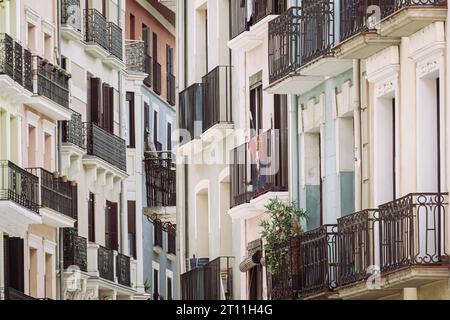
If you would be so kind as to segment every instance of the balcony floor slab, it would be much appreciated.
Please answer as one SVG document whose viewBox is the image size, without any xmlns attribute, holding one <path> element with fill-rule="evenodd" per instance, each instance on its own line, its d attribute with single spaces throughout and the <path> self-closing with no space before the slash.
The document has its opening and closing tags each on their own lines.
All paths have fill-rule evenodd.
<svg viewBox="0 0 450 320">
<path fill-rule="evenodd" d="M 54 120 L 61 121 L 67 121 L 71 119 L 72 113 L 70 109 L 60 105 L 44 96 L 35 95 L 25 102 L 25 104 L 31 107 L 40 113 Z"/>
<path fill-rule="evenodd" d="M 87 43 L 85 47 L 85 51 L 92 56 L 99 59 L 106 59 L 110 54 L 108 51 L 99 45 L 94 43 Z"/>
<path fill-rule="evenodd" d="M 333 57 L 327 56 L 329 57 L 322 57 L 315 60 L 301 68 L 300 73 L 303 75 L 308 76 L 329 77 L 333 77 L 338 75 L 352 68 L 353 63 L 352 60 L 340 59 Z"/>
<path fill-rule="evenodd" d="M 49 208 L 44 207 L 40 209 L 40 212 L 42 216 L 42 223 L 49 226 L 57 228 L 73 228 L 76 221 L 76 220 L 70 217 L 55 211 Z"/>
<path fill-rule="evenodd" d="M 27 209 L 12 201 L 6 200 L 0 200 L 0 230 L 7 232 L 11 236 L 24 238 L 26 234 L 29 225 L 42 224 L 42 217 L 38 214 Z"/>
<path fill-rule="evenodd" d="M 400 39 L 393 37 L 383 37 L 379 35 L 375 32 L 368 32 L 366 33 L 360 33 L 343 41 L 339 45 L 335 47 L 336 57 L 340 59 L 365 59 L 386 48 L 391 46 L 400 45 Z"/>
<path fill-rule="evenodd" d="M 103 64 L 111 68 L 111 69 L 122 70 L 126 69 L 126 64 L 121 60 L 115 56 L 114 55 L 110 55 L 107 57 L 102 59 Z"/>
<path fill-rule="evenodd" d="M 0 75 L 0 96 L 5 98 L 5 99 L 10 101 L 15 104 L 19 104 L 31 98 L 32 94 L 27 90 L 8 76 L 6 75 Z"/>
<path fill-rule="evenodd" d="M 381 21 L 379 25 L 380 33 L 383 36 L 398 37 L 407 37 L 411 35 L 434 22 L 441 21 L 446 21 L 447 17 L 447 8 L 428 7 L 424 5 L 417 5 L 419 6 L 402 9 Z"/>
<path fill-rule="evenodd" d="M 61 33 L 62 37 L 68 40 L 75 41 L 81 41 L 83 38 L 83 34 L 78 30 L 71 26 L 63 25 L 61 28 Z"/>
<path fill-rule="evenodd" d="M 305 93 L 317 86 L 321 84 L 325 79 L 323 76 L 309 76 L 303 75 L 299 73 L 291 73 L 283 78 L 271 84 L 267 87 L 264 90 L 270 94 L 283 94 L 300 95 Z"/>
</svg>

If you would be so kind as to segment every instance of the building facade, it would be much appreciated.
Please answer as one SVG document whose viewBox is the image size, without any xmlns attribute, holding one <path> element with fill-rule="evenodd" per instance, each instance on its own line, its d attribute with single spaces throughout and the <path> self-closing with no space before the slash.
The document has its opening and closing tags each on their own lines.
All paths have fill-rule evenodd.
<svg viewBox="0 0 450 320">
<path fill-rule="evenodd" d="M 238 299 L 448 299 L 448 196 L 446 110 L 448 13 L 446 1 L 405 2 L 365 1 L 188 1 L 178 2 L 179 128 L 184 129 L 178 153 L 177 204 L 182 297 L 190 299 L 225 299 L 231 297 Z M 268 275 L 266 268 L 260 222 L 265 216 L 265 204 L 272 198 L 295 202 L 310 214 L 303 227 L 305 232 L 292 239 L 285 249 L 289 254 L 283 275 Z M 233 263 L 222 263 L 220 274 L 199 282 L 199 274 L 208 274 L 217 257 L 229 256 Z M 217 80 L 210 83 L 212 72 L 228 68 L 229 74 L 217 71 Z"/>
</svg>

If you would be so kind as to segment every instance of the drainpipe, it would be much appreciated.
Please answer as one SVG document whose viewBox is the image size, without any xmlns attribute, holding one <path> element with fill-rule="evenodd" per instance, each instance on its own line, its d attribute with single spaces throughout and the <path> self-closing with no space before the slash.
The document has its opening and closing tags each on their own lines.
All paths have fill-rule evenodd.
<svg viewBox="0 0 450 320">
<path fill-rule="evenodd" d="M 353 79 L 354 83 L 353 87 L 354 93 L 354 113 L 355 147 L 355 211 L 357 212 L 362 210 L 362 146 L 361 113 L 361 95 L 360 88 L 361 90 L 360 68 L 360 60 L 353 60 Z"/>
<path fill-rule="evenodd" d="M 120 203 L 121 211 L 120 219 L 121 229 L 121 239 L 120 247 L 122 254 L 129 255 L 127 244 L 128 230 L 127 208 L 126 203 L 126 183 L 122 179 L 121 184 Z M 118 70 L 118 75 L 119 102 L 119 117 L 120 137 L 125 140 L 125 123 L 122 122 L 125 117 L 125 111 L 123 105 L 123 101 L 124 95 L 122 91 L 123 90 L 122 75 L 122 70 Z M 122 14 L 122 0 L 118 0 L 118 24 L 123 30 L 122 25 L 121 12 Z"/>
<path fill-rule="evenodd" d="M 59 279 L 60 283 L 59 285 L 60 289 L 59 296 L 60 300 L 64 299 L 64 228 L 58 228 L 57 231 L 59 238 L 59 267 L 60 275 Z M 57 0 L 57 45 L 58 51 L 57 62 L 60 67 L 62 63 L 62 53 L 61 26 L 61 0 Z M 57 126 L 57 150 L 56 154 L 57 160 L 57 166 L 56 171 L 60 172 L 62 166 L 61 161 L 61 154 L 60 156 L 62 140 L 61 139 L 61 122 L 58 121 Z"/>
</svg>

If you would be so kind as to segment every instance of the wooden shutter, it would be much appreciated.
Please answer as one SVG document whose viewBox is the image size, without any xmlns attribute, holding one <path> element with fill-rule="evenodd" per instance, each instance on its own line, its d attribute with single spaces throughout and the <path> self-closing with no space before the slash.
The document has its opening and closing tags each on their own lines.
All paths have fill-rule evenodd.
<svg viewBox="0 0 450 320">
<path fill-rule="evenodd" d="M 24 240 L 19 238 L 7 238 L 8 240 L 8 274 L 8 286 L 23 293 L 24 291 Z"/>
<path fill-rule="evenodd" d="M 156 62 L 158 61 L 158 36 L 154 31 L 153 33 L 153 61 Z"/>
<path fill-rule="evenodd" d="M 136 202 L 134 201 L 128 201 L 128 231 L 131 242 L 130 255 L 135 258 L 136 258 Z"/>
<path fill-rule="evenodd" d="M 147 150 L 148 146 L 148 140 L 150 132 L 150 108 L 148 104 L 146 103 L 144 103 L 144 150 Z"/>
<path fill-rule="evenodd" d="M 172 127 L 171 123 L 167 123 L 167 151 L 172 151 Z"/>
<path fill-rule="evenodd" d="M 149 29 L 147 26 L 143 25 L 142 34 L 142 38 L 144 42 L 145 54 L 148 55 L 150 54 L 150 44 L 149 33 Z"/>
<path fill-rule="evenodd" d="M 78 228 L 78 219 L 79 221 L 78 212 L 78 185 L 74 184 L 76 185 L 71 186 L 72 202 L 72 219 L 73 217 L 76 221 L 75 222 L 75 228 Z"/>
<path fill-rule="evenodd" d="M 102 104 L 101 97 L 102 99 L 101 84 L 101 79 L 99 78 L 91 78 L 90 82 L 90 106 L 91 122 L 92 122 L 98 125 L 101 125 L 102 110 L 101 111 Z"/>
<path fill-rule="evenodd" d="M 134 92 L 127 92 L 126 97 L 126 98 L 128 102 L 128 108 L 129 108 L 128 112 L 129 124 L 128 122 L 129 146 L 127 147 L 134 148 L 135 148 L 135 113 L 134 96 Z"/>
<path fill-rule="evenodd" d="M 89 195 L 88 215 L 88 241 L 91 242 L 95 242 L 95 196 L 92 192 Z"/>
<path fill-rule="evenodd" d="M 114 134 L 114 93 L 114 89 L 115 88 L 111 87 L 109 89 L 109 106 L 108 104 L 109 109 L 108 114 L 109 114 L 108 123 L 109 132 L 113 134 Z"/>
<path fill-rule="evenodd" d="M 117 203 L 107 201 L 105 216 L 105 242 L 108 249 L 113 250 L 118 250 L 118 208 Z"/>
<path fill-rule="evenodd" d="M 10 278 L 9 259 L 9 237 L 7 236 L 3 236 L 4 244 L 4 251 L 3 255 L 4 267 L 4 284 L 5 292 L 7 295 L 7 291 L 10 285 Z"/>
</svg>

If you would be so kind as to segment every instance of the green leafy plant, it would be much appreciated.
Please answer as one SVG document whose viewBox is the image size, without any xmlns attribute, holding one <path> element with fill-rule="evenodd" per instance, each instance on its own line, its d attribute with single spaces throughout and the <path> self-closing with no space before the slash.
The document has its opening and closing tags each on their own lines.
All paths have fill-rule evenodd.
<svg viewBox="0 0 450 320">
<path fill-rule="evenodd" d="M 295 202 L 286 203 L 276 198 L 270 200 L 268 204 L 265 207 L 269 216 L 267 219 L 263 220 L 260 226 L 263 228 L 261 236 L 265 242 L 264 248 L 267 259 L 266 260 L 266 265 L 270 274 L 273 275 L 278 275 L 281 271 L 282 261 L 284 261 L 288 253 L 288 245 L 291 238 L 302 233 L 303 232 L 300 223 L 302 221 L 307 221 L 310 215 L 305 211 L 297 206 Z"/>
<path fill-rule="evenodd" d="M 144 283 L 144 286 L 145 292 L 149 293 L 152 287 L 152 286 L 149 281 L 148 278 L 147 278 Z"/>
</svg>

